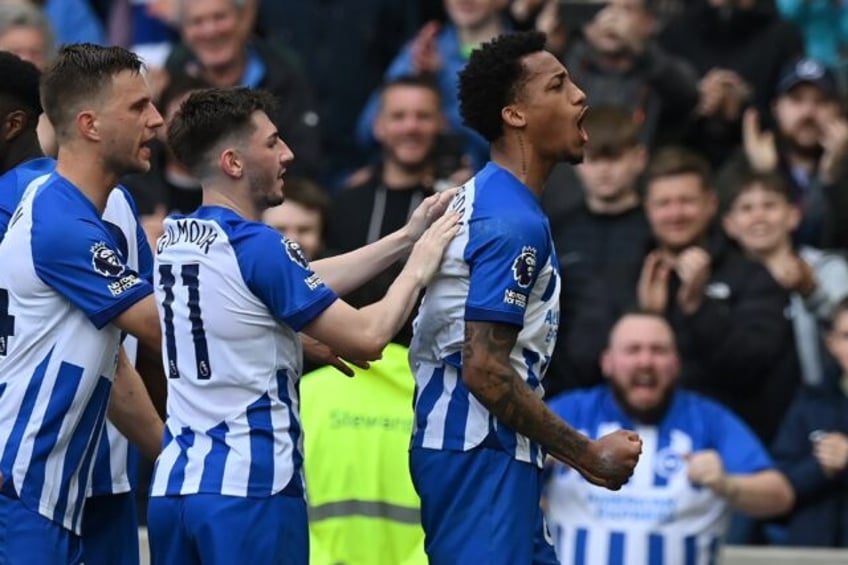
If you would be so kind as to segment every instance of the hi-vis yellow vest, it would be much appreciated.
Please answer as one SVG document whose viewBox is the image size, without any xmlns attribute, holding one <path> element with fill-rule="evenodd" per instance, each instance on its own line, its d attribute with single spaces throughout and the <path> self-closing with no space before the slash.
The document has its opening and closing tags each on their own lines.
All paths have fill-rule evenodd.
<svg viewBox="0 0 848 565">
<path fill-rule="evenodd" d="M 372 363 L 368 371 L 355 368 L 356 377 L 348 378 L 333 368 L 325 367 L 305 375 L 300 384 L 301 409 L 305 446 L 305 472 L 309 505 L 310 565 L 410 565 L 427 563 L 419 512 L 420 502 L 410 479 L 408 464 L 408 450 L 413 418 L 414 379 L 407 362 L 408 349 L 390 343 L 383 352 L 382 360 Z"/>
</svg>

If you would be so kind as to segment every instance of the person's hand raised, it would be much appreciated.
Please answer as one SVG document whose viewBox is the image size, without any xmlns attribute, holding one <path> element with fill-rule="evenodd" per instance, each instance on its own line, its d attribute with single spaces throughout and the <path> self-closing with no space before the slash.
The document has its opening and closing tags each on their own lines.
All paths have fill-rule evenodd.
<svg viewBox="0 0 848 565">
<path fill-rule="evenodd" d="M 771 172 L 776 170 L 778 162 L 778 153 L 773 132 L 762 129 L 758 112 L 754 108 L 749 108 L 743 113 L 742 128 L 743 145 L 746 157 L 752 169 L 758 172 Z"/>
</svg>

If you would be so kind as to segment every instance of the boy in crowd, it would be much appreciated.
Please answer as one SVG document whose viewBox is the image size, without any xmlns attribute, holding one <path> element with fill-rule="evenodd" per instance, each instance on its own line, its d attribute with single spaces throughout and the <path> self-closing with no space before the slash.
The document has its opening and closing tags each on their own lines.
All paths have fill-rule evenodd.
<svg viewBox="0 0 848 565">
<path fill-rule="evenodd" d="M 790 188 L 784 178 L 775 173 L 759 173 L 741 179 L 733 192 L 724 221 L 725 231 L 737 241 L 747 255 L 765 265 L 771 274 L 790 294 L 790 315 L 804 383 L 814 385 L 821 382 L 825 364 L 819 326 L 829 320 L 837 303 L 848 294 L 848 264 L 843 257 L 808 246 L 794 247 L 791 236 L 801 221 L 801 210 L 793 203 Z"/>
</svg>

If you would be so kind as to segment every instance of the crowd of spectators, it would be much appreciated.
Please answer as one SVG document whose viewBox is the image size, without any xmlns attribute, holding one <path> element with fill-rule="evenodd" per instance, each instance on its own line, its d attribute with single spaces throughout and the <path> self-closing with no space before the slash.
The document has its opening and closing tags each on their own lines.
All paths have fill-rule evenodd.
<svg viewBox="0 0 848 565">
<path fill-rule="evenodd" d="M 43 69 L 61 43 L 80 41 L 127 46 L 144 56 L 159 108 L 166 121 L 191 92 L 207 87 L 248 86 L 270 90 L 278 104 L 273 120 L 296 157 L 285 179 L 291 200 L 265 220 L 301 243 L 311 258 L 352 250 L 396 230 L 426 195 L 464 182 L 488 161 L 487 143 L 460 122 L 456 77 L 474 47 L 506 31 L 535 28 L 548 33 L 549 49 L 559 56 L 592 107 L 584 125 L 590 136 L 583 164 L 559 166 L 549 178 L 543 198 L 563 276 L 559 340 L 544 383 L 549 397 L 599 385 L 611 377 L 600 360 L 617 319 L 634 310 L 666 318 L 680 359 L 679 384 L 727 406 L 767 448 L 794 490 L 794 506 L 782 517 L 731 532 L 737 541 L 848 547 L 848 376 L 848 305 L 848 116 L 848 3 L 829 0 L 609 0 L 602 3 L 573 0 L 257 0 L 0 0 L 0 50 L 12 51 Z M 166 214 L 190 212 L 200 204 L 200 187 L 164 144 L 166 128 L 160 129 L 151 172 L 123 179 L 137 202 L 148 238 L 157 238 Z M 46 126 L 40 142 L 48 155 L 53 145 Z"/>
</svg>

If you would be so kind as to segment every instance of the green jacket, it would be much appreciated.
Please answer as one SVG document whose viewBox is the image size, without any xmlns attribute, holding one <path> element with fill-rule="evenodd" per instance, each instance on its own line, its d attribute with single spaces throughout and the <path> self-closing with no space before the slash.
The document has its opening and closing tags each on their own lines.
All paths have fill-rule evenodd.
<svg viewBox="0 0 848 565">
<path fill-rule="evenodd" d="M 315 565 L 410 565 L 427 563 L 419 512 L 420 502 L 411 482 L 408 465 L 408 448 L 413 420 L 414 379 L 407 362 L 408 349 L 390 343 L 383 352 L 383 357 L 367 370 L 355 368 L 356 376 L 350 379 L 331 367 L 325 367 L 305 375 L 301 381 L 301 408 L 305 445 L 305 470 L 309 507 L 310 535 L 310 564 Z"/>
</svg>

